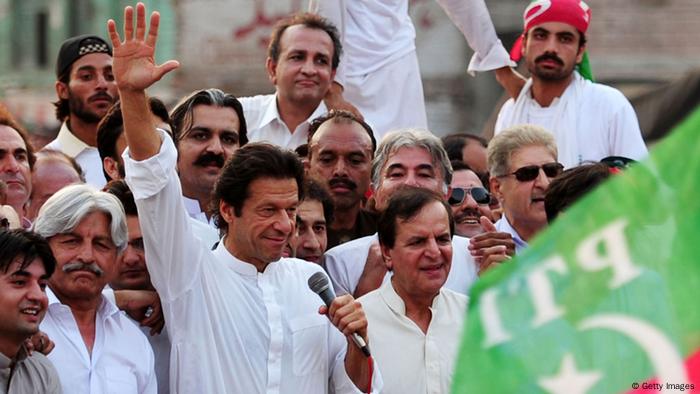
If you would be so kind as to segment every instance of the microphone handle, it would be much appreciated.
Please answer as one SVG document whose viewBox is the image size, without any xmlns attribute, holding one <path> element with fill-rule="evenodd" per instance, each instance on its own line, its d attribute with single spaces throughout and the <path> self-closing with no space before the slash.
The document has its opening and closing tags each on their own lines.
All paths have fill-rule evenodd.
<svg viewBox="0 0 700 394">
<path fill-rule="evenodd" d="M 369 348 L 363 338 L 358 334 L 353 332 L 351 335 L 353 341 L 361 350 L 366 357 L 370 357 L 371 355 Z M 335 297 L 335 296 L 328 285 L 324 290 L 318 293 L 321 298 L 328 308 L 330 306 Z"/>
</svg>

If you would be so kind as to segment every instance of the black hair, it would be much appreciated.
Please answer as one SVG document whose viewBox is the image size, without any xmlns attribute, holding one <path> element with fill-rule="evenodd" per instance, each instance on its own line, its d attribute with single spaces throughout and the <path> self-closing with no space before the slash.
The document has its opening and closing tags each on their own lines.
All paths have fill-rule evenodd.
<svg viewBox="0 0 700 394">
<path fill-rule="evenodd" d="M 104 186 L 103 191 L 111 194 L 117 197 L 117 198 L 121 203 L 127 216 L 138 216 L 137 208 L 135 202 L 133 194 L 128 185 L 124 180 L 120 179 L 121 180 L 113 180 L 109 182 Z"/>
<path fill-rule="evenodd" d="M 328 227 L 332 224 L 334 217 L 334 206 L 332 198 L 326 188 L 318 182 L 312 179 L 306 179 L 304 186 L 304 201 L 316 201 L 320 202 L 323 208 L 324 218 Z"/>
<path fill-rule="evenodd" d="M 316 14 L 310 13 L 302 13 L 287 17 L 279 21 L 273 28 L 270 38 L 270 42 L 268 46 L 268 56 L 273 62 L 277 63 L 281 52 L 280 44 L 281 38 L 285 30 L 290 26 L 299 25 L 312 29 L 318 29 L 327 33 L 331 38 L 333 45 L 333 53 L 331 65 L 333 70 L 337 69 L 339 64 L 342 51 L 342 44 L 339 37 L 339 33 L 336 27 L 328 20 Z"/>
<path fill-rule="evenodd" d="M 22 229 L 13 229 L 15 230 L 0 231 L 0 271 L 7 273 L 13 263 L 19 258 L 21 259 L 19 269 L 22 270 L 29 266 L 37 258 L 41 260 L 47 276 L 51 276 L 55 269 L 57 263 L 47 240 L 36 233 Z"/>
<path fill-rule="evenodd" d="M 545 196 L 545 209 L 548 222 L 551 223 L 557 217 L 559 213 L 573 204 L 609 177 L 611 174 L 609 166 L 603 163 L 592 163 L 590 164 L 583 164 L 573 168 L 568 169 L 552 180 L 547 189 Z"/>
<path fill-rule="evenodd" d="M 377 225 L 379 244 L 393 249 L 396 239 L 398 220 L 407 221 L 415 217 L 424 207 L 433 202 L 438 202 L 446 209 L 448 216 L 451 237 L 454 233 L 455 227 L 451 208 L 440 194 L 430 190 L 413 186 L 402 186 L 393 194 L 388 203 L 387 207 L 380 216 Z"/>
<path fill-rule="evenodd" d="M 336 110 L 334 109 L 312 120 L 309 125 L 307 142 L 307 146 L 310 148 L 312 138 L 323 123 L 330 120 L 336 124 L 349 124 L 353 122 L 360 124 L 370 137 L 372 148 L 372 155 L 373 157 L 376 150 L 377 143 L 372 129 L 367 123 L 349 111 L 343 110 Z M 307 149 L 307 153 L 310 155 L 312 149 Z"/>
<path fill-rule="evenodd" d="M 234 214 L 240 217 L 244 203 L 250 196 L 249 185 L 254 181 L 261 178 L 284 179 L 295 179 L 297 187 L 299 201 L 303 200 L 304 169 L 300 160 L 294 152 L 266 143 L 251 143 L 237 150 L 225 164 L 214 186 L 210 207 L 209 207 L 216 224 L 220 231 L 227 232 L 228 225 L 220 214 L 219 207 L 221 200 L 234 207 Z"/>
</svg>

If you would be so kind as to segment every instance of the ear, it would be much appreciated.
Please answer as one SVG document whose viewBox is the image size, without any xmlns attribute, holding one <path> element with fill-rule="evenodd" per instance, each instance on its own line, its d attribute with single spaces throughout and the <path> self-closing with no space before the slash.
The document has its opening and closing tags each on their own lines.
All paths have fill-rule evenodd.
<svg viewBox="0 0 700 394">
<path fill-rule="evenodd" d="M 445 195 L 445 200 L 448 200 L 452 193 L 452 189 L 453 190 L 451 186 L 448 186 L 447 191 L 447 193 Z"/>
<path fill-rule="evenodd" d="M 103 167 L 105 171 L 110 177 L 111 179 L 116 180 L 121 178 L 118 168 L 118 164 L 113 158 L 109 157 L 105 157 L 103 160 Z"/>
<path fill-rule="evenodd" d="M 584 43 L 584 45 L 580 47 L 576 58 L 576 64 L 580 64 L 582 62 L 584 54 L 586 49 L 586 45 Z"/>
<path fill-rule="evenodd" d="M 276 71 L 277 63 L 273 61 L 273 59 L 269 57 L 266 60 L 266 68 L 268 75 L 269 80 L 274 84 L 272 85 L 276 85 Z"/>
<path fill-rule="evenodd" d="M 393 267 L 393 262 L 391 256 L 391 252 L 390 254 L 391 249 L 383 245 L 380 245 L 381 252 L 385 265 L 389 271 L 391 271 Z"/>
<path fill-rule="evenodd" d="M 528 33 L 524 32 L 521 37 L 522 37 L 520 52 L 521 52 L 521 56 L 524 58 L 526 56 L 527 38 L 527 34 Z"/>
<path fill-rule="evenodd" d="M 60 81 L 56 81 L 55 84 L 55 88 L 57 95 L 60 99 L 67 99 L 69 98 L 68 87 L 66 83 Z"/>
<path fill-rule="evenodd" d="M 489 180 L 489 188 L 491 193 L 502 203 L 502 193 L 500 189 L 501 185 L 501 184 L 500 180 L 496 177 L 491 176 Z"/>
<path fill-rule="evenodd" d="M 219 204 L 219 211 L 220 215 L 225 222 L 230 225 L 235 219 L 236 217 L 233 206 L 222 200 L 221 200 Z"/>
</svg>

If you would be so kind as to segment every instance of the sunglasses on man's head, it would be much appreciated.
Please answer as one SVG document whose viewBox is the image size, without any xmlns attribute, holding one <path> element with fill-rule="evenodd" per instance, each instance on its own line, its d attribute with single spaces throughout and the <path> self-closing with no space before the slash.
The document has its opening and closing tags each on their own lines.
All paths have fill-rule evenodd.
<svg viewBox="0 0 700 394">
<path fill-rule="evenodd" d="M 456 187 L 452 189 L 448 202 L 451 205 L 460 205 L 465 199 L 468 194 L 471 194 L 472 198 L 479 204 L 489 204 L 491 198 L 489 193 L 486 189 L 481 187 L 463 188 Z"/>
<path fill-rule="evenodd" d="M 505 176 L 514 175 L 517 180 L 521 182 L 526 182 L 535 180 L 539 175 L 540 168 L 544 171 L 545 175 L 550 178 L 554 178 L 563 172 L 563 165 L 554 161 L 553 163 L 547 163 L 540 166 L 536 165 L 524 166 L 509 174 L 503 175 Z"/>
</svg>

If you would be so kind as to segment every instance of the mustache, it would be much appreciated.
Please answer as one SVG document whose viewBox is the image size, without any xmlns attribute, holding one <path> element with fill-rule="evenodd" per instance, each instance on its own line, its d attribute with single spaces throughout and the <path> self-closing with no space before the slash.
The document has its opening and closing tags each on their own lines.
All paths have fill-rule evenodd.
<svg viewBox="0 0 700 394">
<path fill-rule="evenodd" d="M 109 100 L 113 102 L 115 100 L 114 99 L 111 95 L 106 92 L 99 92 L 89 97 L 88 101 L 93 101 L 101 99 L 105 99 Z"/>
<path fill-rule="evenodd" d="M 563 66 L 564 64 L 563 60 L 562 60 L 556 55 L 552 53 L 545 53 L 535 59 L 535 62 L 539 62 L 547 60 L 551 60 L 557 63 L 558 64 Z"/>
<path fill-rule="evenodd" d="M 351 190 L 355 190 L 357 188 L 357 184 L 351 180 L 347 178 L 331 178 L 333 179 L 329 180 L 329 185 L 331 188 L 335 186 L 340 185 L 344 186 Z"/>
<path fill-rule="evenodd" d="M 94 274 L 99 277 L 104 276 L 104 272 L 101 268 L 94 264 L 88 264 L 80 262 L 74 262 L 66 264 L 62 268 L 63 273 L 69 273 L 77 271 L 85 271 L 90 272 Z"/>
<path fill-rule="evenodd" d="M 209 152 L 198 157 L 192 165 L 205 167 L 212 163 L 216 165 L 217 167 L 222 168 L 224 164 L 225 160 L 223 155 Z"/>
<path fill-rule="evenodd" d="M 468 217 L 473 217 L 477 219 L 477 220 L 480 218 L 481 214 L 478 210 L 472 208 L 468 208 L 463 211 L 459 212 L 458 214 L 454 215 L 454 219 L 455 223 L 456 223 Z"/>
</svg>

